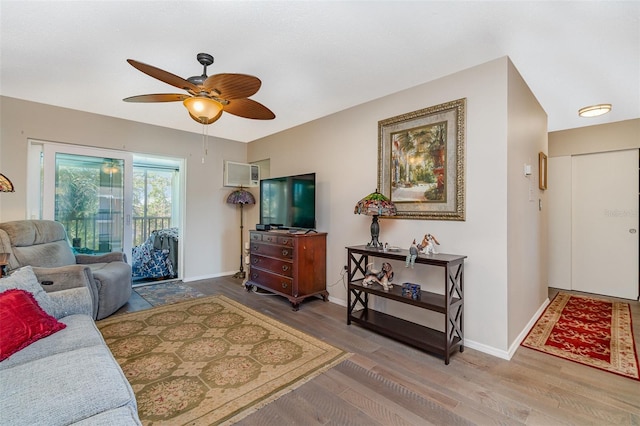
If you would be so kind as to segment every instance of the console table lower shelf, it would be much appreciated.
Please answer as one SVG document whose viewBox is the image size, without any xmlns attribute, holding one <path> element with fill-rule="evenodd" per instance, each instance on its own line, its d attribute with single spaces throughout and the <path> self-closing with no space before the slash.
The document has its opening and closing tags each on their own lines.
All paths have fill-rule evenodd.
<svg viewBox="0 0 640 426">
<path fill-rule="evenodd" d="M 348 325 L 352 322 L 356 323 L 363 327 L 396 340 L 410 345 L 424 351 L 444 356 L 448 359 L 447 352 L 446 335 L 442 332 L 371 309 L 361 310 L 352 312 L 349 316 Z M 459 337 L 455 337 L 453 343 L 449 349 L 448 354 L 450 355 L 459 349 L 463 353 L 462 341 Z M 447 359 L 446 364 L 449 363 Z"/>
<path fill-rule="evenodd" d="M 464 352 L 464 345 L 461 336 L 454 327 L 450 332 L 451 336 L 444 332 L 406 320 L 369 308 L 369 294 L 416 306 L 425 309 L 443 313 L 448 310 L 443 307 L 444 296 L 423 291 L 422 301 L 418 301 L 400 296 L 400 289 L 396 286 L 387 292 L 380 289 L 363 286 L 359 280 L 348 284 L 348 303 L 347 322 L 349 326 L 353 322 L 367 329 L 422 350 L 426 352 L 442 356 L 447 366 L 449 364 L 450 356 L 457 351 Z M 456 298 L 451 301 L 451 309 L 460 313 L 462 308 L 462 300 Z M 360 303 L 361 309 L 354 308 Z"/>
</svg>

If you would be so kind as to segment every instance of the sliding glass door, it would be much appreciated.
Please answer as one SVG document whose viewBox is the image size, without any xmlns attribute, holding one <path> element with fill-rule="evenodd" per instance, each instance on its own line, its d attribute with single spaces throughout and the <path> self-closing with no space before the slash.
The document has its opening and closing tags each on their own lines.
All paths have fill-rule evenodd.
<svg viewBox="0 0 640 426">
<path fill-rule="evenodd" d="M 95 254 L 122 251 L 131 259 L 132 239 L 131 201 L 132 197 L 132 156 L 125 153 L 89 148 L 58 145 L 45 143 L 43 151 L 43 185 L 42 218 L 60 221 L 65 227 L 74 250 L 78 253 Z"/>
</svg>

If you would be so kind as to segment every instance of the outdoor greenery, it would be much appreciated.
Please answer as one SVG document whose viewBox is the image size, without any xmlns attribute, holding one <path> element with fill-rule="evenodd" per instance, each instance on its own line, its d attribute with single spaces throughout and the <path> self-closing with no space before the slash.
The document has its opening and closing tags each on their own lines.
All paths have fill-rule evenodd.
<svg viewBox="0 0 640 426">
<path fill-rule="evenodd" d="M 114 176 L 104 171 L 100 163 L 85 161 L 67 161 L 59 163 L 57 170 L 56 187 L 55 218 L 65 225 L 70 240 L 77 251 L 88 252 L 99 250 L 99 239 L 97 222 L 106 207 L 109 211 L 113 206 L 100 206 L 101 180 L 109 179 L 103 183 L 107 188 L 113 183 Z M 134 166 L 133 181 L 133 228 L 134 245 L 142 244 L 152 230 L 169 227 L 171 223 L 172 207 L 172 184 L 175 171 Z M 107 197 L 104 201 L 115 202 Z M 116 180 L 121 180 L 121 172 Z M 116 186 L 122 183 L 116 181 Z"/>
<path fill-rule="evenodd" d="M 89 218 L 96 214 L 98 210 L 99 201 L 96 195 L 99 187 L 100 170 L 93 167 L 61 167 L 58 169 L 56 193 L 56 219 L 65 221 Z"/>
<path fill-rule="evenodd" d="M 157 170 L 134 167 L 133 184 L 133 215 L 136 217 L 151 216 L 162 217 L 171 216 L 172 198 L 172 187 L 173 171 Z"/>
</svg>

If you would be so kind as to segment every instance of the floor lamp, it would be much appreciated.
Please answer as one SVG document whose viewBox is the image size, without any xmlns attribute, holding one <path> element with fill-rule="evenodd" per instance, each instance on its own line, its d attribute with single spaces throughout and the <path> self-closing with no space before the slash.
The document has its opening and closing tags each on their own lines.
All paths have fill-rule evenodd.
<svg viewBox="0 0 640 426">
<path fill-rule="evenodd" d="M 232 277 L 237 278 L 244 279 L 246 275 L 244 270 L 243 253 L 243 208 L 245 204 L 255 204 L 255 199 L 252 193 L 242 188 L 233 191 L 227 198 L 227 203 L 237 205 L 239 205 L 240 209 L 240 216 L 241 220 L 240 225 L 240 266 L 239 271 Z"/>
</svg>

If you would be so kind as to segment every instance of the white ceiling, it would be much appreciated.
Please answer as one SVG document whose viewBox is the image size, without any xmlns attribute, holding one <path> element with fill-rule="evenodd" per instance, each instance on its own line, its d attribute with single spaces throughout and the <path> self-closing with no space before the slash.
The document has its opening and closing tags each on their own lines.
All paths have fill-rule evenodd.
<svg viewBox="0 0 640 426">
<path fill-rule="evenodd" d="M 150 93 L 181 93 L 179 89 L 156 80 L 131 67 L 126 61 L 129 57 L 186 78 L 202 73 L 195 54 L 206 51 L 216 57 L 207 74 L 234 72 L 255 75 L 262 80 L 262 89 L 251 98 L 269 107 L 277 115 L 274 121 L 249 120 L 226 114 L 208 128 L 210 135 L 247 142 L 336 112 L 507 55 L 511 59 L 547 113 L 550 131 L 567 129 L 640 117 L 640 1 L 559 2 L 359 1 L 354 2 L 304 1 L 12 1 L 0 0 L 1 95 L 199 133 L 202 126 L 190 119 L 180 102 L 157 104 L 124 103 L 124 97 Z M 613 104 L 612 112 L 595 120 L 577 117 L 579 107 L 604 102 Z"/>
</svg>

